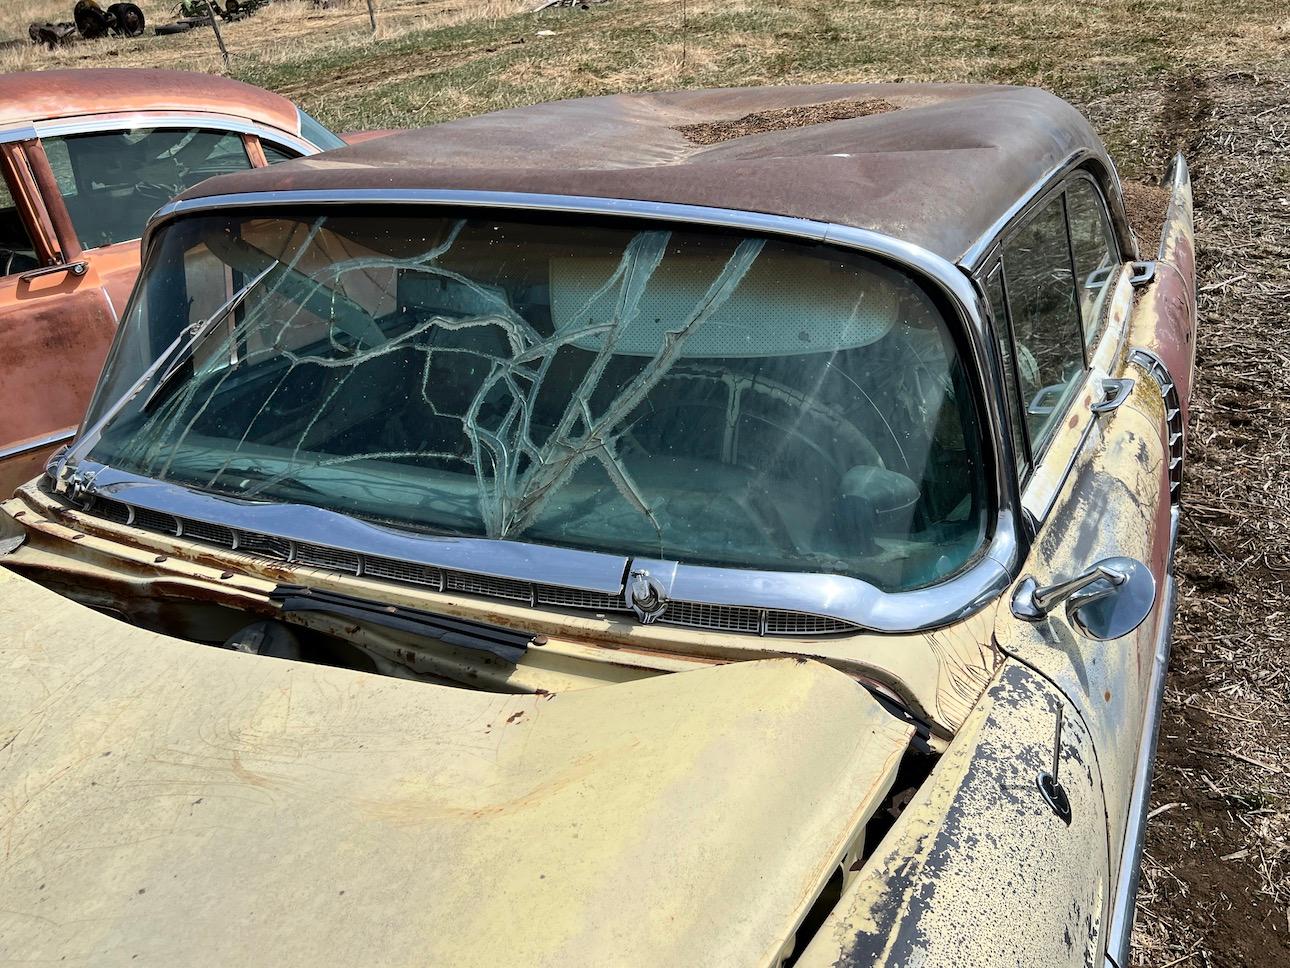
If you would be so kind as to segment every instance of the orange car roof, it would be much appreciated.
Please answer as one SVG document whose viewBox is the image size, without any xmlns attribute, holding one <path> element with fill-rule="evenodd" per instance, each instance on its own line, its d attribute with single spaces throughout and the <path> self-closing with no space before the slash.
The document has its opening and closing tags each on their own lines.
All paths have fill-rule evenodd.
<svg viewBox="0 0 1290 968">
<path fill-rule="evenodd" d="M 201 73 L 147 69 L 82 69 L 25 72 L 0 75 L 0 129 L 49 119 L 133 111 L 181 111 L 221 113 L 234 115 L 294 134 L 300 133 L 296 106 L 287 98 L 226 77 Z"/>
</svg>

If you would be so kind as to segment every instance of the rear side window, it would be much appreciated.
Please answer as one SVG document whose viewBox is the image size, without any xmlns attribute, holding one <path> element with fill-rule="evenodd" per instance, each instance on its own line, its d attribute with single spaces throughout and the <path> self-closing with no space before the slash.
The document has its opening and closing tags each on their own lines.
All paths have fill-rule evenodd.
<svg viewBox="0 0 1290 968">
<path fill-rule="evenodd" d="M 1006 242 L 1004 249 L 1004 282 L 1015 347 L 1015 362 L 1027 429 L 1033 452 L 1037 454 L 1050 436 L 1082 378 L 1085 364 L 1084 347 L 1062 194 L 1048 202 Z"/>
<path fill-rule="evenodd" d="M 176 195 L 209 177 L 252 167 L 240 134 L 196 129 L 158 128 L 81 134 L 43 139 L 45 151 L 82 246 L 89 249 L 139 238 L 149 217 Z"/>
<path fill-rule="evenodd" d="M 269 165 L 291 160 L 300 157 L 299 153 L 274 144 L 261 138 L 261 146 L 266 160 Z"/>
<path fill-rule="evenodd" d="M 1113 236 L 1102 197 L 1091 181 L 1081 178 L 1072 182 L 1066 191 L 1066 202 L 1084 333 L 1087 345 L 1093 345 L 1101 333 L 1108 295 L 1113 287 L 1120 264 L 1117 245 Z"/>
<path fill-rule="evenodd" d="M 302 137 L 321 150 L 330 150 L 346 146 L 346 142 L 304 111 L 297 109 Z"/>
<path fill-rule="evenodd" d="M 4 179 L 0 176 L 0 277 L 27 271 L 39 267 L 39 261 L 33 243 L 10 190 Z"/>
</svg>

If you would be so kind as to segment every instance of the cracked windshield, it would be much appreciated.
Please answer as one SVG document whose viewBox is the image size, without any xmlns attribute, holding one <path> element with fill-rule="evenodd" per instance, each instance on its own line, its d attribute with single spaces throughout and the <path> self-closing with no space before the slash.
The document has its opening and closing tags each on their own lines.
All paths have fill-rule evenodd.
<svg viewBox="0 0 1290 968">
<path fill-rule="evenodd" d="M 825 246 L 677 227 L 471 214 L 335 214 L 316 212 L 193 217 L 161 230 L 86 426 L 108 417 L 89 457 L 122 470 L 237 499 L 308 504 L 423 533 L 507 539 L 710 565 L 851 575 L 893 591 L 929 584 L 960 569 L 981 545 L 988 511 L 976 411 L 954 343 L 936 305 L 916 282 L 870 257 Z"/>
</svg>

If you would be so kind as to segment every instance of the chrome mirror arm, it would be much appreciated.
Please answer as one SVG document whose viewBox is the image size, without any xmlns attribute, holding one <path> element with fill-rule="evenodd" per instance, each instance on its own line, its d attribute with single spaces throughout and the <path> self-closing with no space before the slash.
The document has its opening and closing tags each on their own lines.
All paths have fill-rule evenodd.
<svg viewBox="0 0 1290 968">
<path fill-rule="evenodd" d="M 1063 602 L 1069 599 L 1074 603 L 1085 604 L 1109 594 L 1117 587 L 1124 584 L 1128 576 L 1123 572 L 1099 562 L 1081 574 L 1069 579 L 1041 587 L 1033 577 L 1028 577 L 1021 582 L 1013 596 L 1012 611 L 1015 616 L 1026 621 L 1035 622 L 1041 621 Z M 1098 580 L 1106 580 L 1110 587 L 1093 591 L 1075 598 L 1077 594 Z"/>
</svg>

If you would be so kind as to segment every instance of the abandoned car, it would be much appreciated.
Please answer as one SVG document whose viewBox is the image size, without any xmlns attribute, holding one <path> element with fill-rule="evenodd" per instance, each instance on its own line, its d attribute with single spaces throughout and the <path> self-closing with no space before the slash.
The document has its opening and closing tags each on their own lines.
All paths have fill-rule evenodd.
<svg viewBox="0 0 1290 968">
<path fill-rule="evenodd" d="M 565 965 L 1125 966 L 1173 603 L 1171 568 L 1193 361 L 1194 283 L 1190 180 L 1178 157 L 1158 247 L 1140 254 L 1111 159 L 1080 113 L 1052 95 L 1023 88 L 901 85 L 742 89 L 586 99 L 496 113 L 206 181 L 157 213 L 144 239 L 144 269 L 77 437 L 3 507 L 0 817 L 5 825 L 0 938 L 9 954 L 79 963 Z"/>
<path fill-rule="evenodd" d="M 0 74 L 0 338 L 6 348 L 0 358 L 0 493 L 7 498 L 18 484 L 37 474 L 52 450 L 69 439 L 83 413 L 139 268 L 139 241 L 148 217 L 179 192 L 212 175 L 241 170 L 341 146 L 345 143 L 281 96 L 223 77 L 159 70 L 105 69 Z"/>
</svg>

